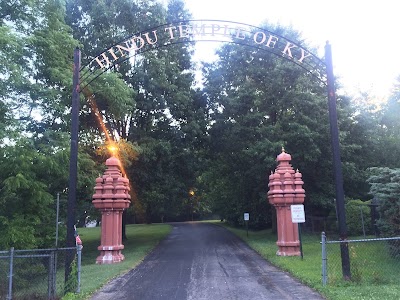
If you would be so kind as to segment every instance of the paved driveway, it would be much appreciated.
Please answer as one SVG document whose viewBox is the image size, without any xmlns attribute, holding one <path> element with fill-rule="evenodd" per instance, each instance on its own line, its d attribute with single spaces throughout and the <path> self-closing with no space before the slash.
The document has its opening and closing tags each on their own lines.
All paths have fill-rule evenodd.
<svg viewBox="0 0 400 300">
<path fill-rule="evenodd" d="M 172 233 L 150 254 L 145 259 L 137 268 L 114 280 L 93 296 L 91 300 L 122 299 L 155 300 L 184 300 L 188 299 L 197 300 L 238 299 L 243 300 L 280 299 L 304 299 L 311 300 L 324 298 L 314 291 L 293 279 L 285 273 L 267 263 L 259 255 L 226 229 L 210 224 L 193 222 L 195 223 L 174 223 Z"/>
</svg>

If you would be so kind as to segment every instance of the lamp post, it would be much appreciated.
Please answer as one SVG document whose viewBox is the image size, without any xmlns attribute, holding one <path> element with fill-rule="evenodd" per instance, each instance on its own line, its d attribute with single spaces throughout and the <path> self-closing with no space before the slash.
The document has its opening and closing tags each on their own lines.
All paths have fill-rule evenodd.
<svg viewBox="0 0 400 300">
<path fill-rule="evenodd" d="M 194 190 L 192 188 L 191 190 L 190 188 L 189 193 L 191 208 L 191 221 L 193 221 L 193 197 L 195 194 Z"/>
</svg>

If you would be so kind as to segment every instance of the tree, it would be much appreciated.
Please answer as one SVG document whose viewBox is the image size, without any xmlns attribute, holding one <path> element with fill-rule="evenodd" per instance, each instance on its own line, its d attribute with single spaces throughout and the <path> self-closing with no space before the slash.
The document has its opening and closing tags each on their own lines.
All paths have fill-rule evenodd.
<svg viewBox="0 0 400 300">
<path fill-rule="evenodd" d="M 61 193 L 60 221 L 66 222 L 65 205 L 63 194 L 67 193 L 69 152 L 68 139 L 64 139 L 62 143 L 53 140 L 43 144 L 34 139 L 23 137 L 14 140 L 14 144 L 5 146 L 0 149 L 2 154 L 0 160 L 2 171 L 0 178 L 0 228 L 4 233 L 0 241 L 0 248 L 4 249 L 13 246 L 21 249 L 25 248 L 50 247 L 54 245 L 56 212 L 55 201 L 57 193 Z M 87 201 L 91 201 L 95 179 L 99 173 L 99 168 L 87 154 L 80 152 L 78 161 L 79 169 L 78 175 L 77 220 L 84 218 L 84 212 L 88 209 L 86 205 Z M 60 232 L 60 240 L 65 239 Z"/>
<path fill-rule="evenodd" d="M 393 87 L 392 93 L 389 97 L 388 101 L 382 110 L 382 115 L 380 124 L 381 126 L 381 130 L 380 134 L 376 137 L 380 143 L 380 151 L 376 154 L 379 155 L 380 163 L 378 166 L 386 166 L 392 168 L 400 168 L 400 163 L 398 157 L 399 157 L 400 139 L 400 122 L 398 117 L 400 112 L 400 75 Z"/>
<path fill-rule="evenodd" d="M 197 170 L 201 164 L 197 162 L 196 151 L 203 142 L 207 123 L 203 121 L 207 110 L 201 103 L 201 95 L 192 89 L 194 78 L 191 60 L 193 48 L 189 43 L 156 49 L 136 56 L 113 68 L 113 73 L 106 73 L 90 86 L 93 102 L 100 113 L 100 117 L 112 139 L 121 138 L 138 145 L 139 157 L 131 166 L 126 166 L 128 175 L 132 182 L 140 205 L 134 205 L 145 210 L 148 221 L 179 216 L 183 208 L 182 204 L 190 187 L 194 185 Z M 183 1 L 171 1 L 166 8 L 157 1 L 132 1 L 121 0 L 112 2 L 82 1 L 69 1 L 68 8 L 70 17 L 68 22 L 74 30 L 74 36 L 83 35 L 82 39 L 85 57 L 92 57 L 121 39 L 152 27 L 156 24 L 163 24 L 190 18 Z M 102 134 L 101 130 L 92 130 L 97 127 L 93 115 L 93 103 L 83 107 L 82 123 L 88 136 L 93 133 Z M 182 175 L 174 173 L 174 167 L 182 171 Z"/>
<path fill-rule="evenodd" d="M 214 162 L 208 170 L 210 195 L 214 195 L 214 201 L 225 210 L 224 217 L 235 223 L 242 219 L 243 212 L 248 211 L 254 216 L 251 226 L 263 227 L 271 223 L 270 208 L 265 197 L 268 189 L 268 175 L 276 166 L 274 161 L 283 145 L 292 156 L 292 162 L 303 174 L 307 196 L 307 208 L 324 209 L 329 210 L 332 206 L 333 193 L 332 182 L 328 175 L 331 170 L 329 157 L 330 153 L 329 140 L 329 126 L 327 113 L 326 92 L 322 85 L 297 66 L 268 52 L 229 44 L 220 48 L 218 61 L 205 67 L 206 80 L 205 87 L 213 113 L 212 117 L 214 122 L 210 130 L 211 146 L 210 150 Z M 288 28 L 263 25 L 268 28 L 293 40 L 301 40 L 298 33 Z"/>
<path fill-rule="evenodd" d="M 381 232 L 386 236 L 400 236 L 400 168 L 391 169 L 386 167 L 382 168 L 375 167 L 370 169 L 370 176 L 368 180 L 371 186 L 370 193 L 379 199 L 379 211 L 380 217 L 378 224 Z M 397 249 L 400 248 L 397 242 Z"/>
<path fill-rule="evenodd" d="M 394 87 L 393 92 L 384 108 L 382 112 L 381 129 L 381 136 L 377 136 L 379 142 L 381 146 L 378 156 L 378 167 L 373 167 L 369 169 L 369 175 L 368 182 L 370 185 L 370 194 L 377 198 L 380 204 L 379 209 L 380 217 L 378 224 L 381 232 L 388 236 L 398 236 L 400 233 L 400 171 L 398 159 L 400 142 L 400 123 L 398 119 L 398 114 L 400 111 L 400 91 L 399 87 L 400 77 Z M 397 251 L 393 253 L 397 253 L 400 248 L 399 243 L 392 243 L 391 247 Z"/>
<path fill-rule="evenodd" d="M 0 121 L 0 126 L 6 128 L 5 143 L 0 149 L 1 153 L 0 165 L 4 172 L 0 179 L 0 201 L 2 206 L 1 223 L 3 232 L 8 232 L 1 241 L 1 247 L 47 247 L 53 244 L 55 221 L 54 199 L 57 193 L 66 191 L 68 176 L 69 145 L 68 140 L 70 99 L 72 76 L 72 51 L 79 43 L 73 39 L 71 29 L 64 23 L 65 9 L 61 1 L 19 1 L 12 6 L 5 2 L 0 4 L 0 14 L 3 16 L 0 29 L 0 59 L 2 63 L 0 68 L 2 79 L 0 86 L 1 110 L 5 112 Z M 98 173 L 90 156 L 81 152 L 79 156 L 78 216 L 84 200 L 91 196 L 95 177 Z"/>
<path fill-rule="evenodd" d="M 38 1 L 20 1 L 14 5 L 3 1 L 0 4 L 0 70 L 1 77 L 0 86 L 0 99 L 1 101 L 0 108 L 4 113 L 1 118 L 3 124 L 8 123 L 15 118 L 19 119 L 18 125 L 21 125 L 29 116 L 32 109 L 25 103 L 30 103 L 29 94 L 30 87 L 32 86 L 30 78 L 32 74 L 30 66 L 30 48 L 25 46 L 29 41 L 29 37 L 35 25 L 35 19 L 38 12 Z"/>
<path fill-rule="evenodd" d="M 292 156 L 292 164 L 302 172 L 307 193 L 306 206 L 308 213 L 327 215 L 332 208 L 334 195 L 326 93 L 325 87 L 297 66 L 268 52 L 228 44 L 219 49 L 217 62 L 204 65 L 205 80 L 203 89 L 194 87 L 195 66 L 192 61 L 193 43 L 181 43 L 139 54 L 103 74 L 82 92 L 80 117 L 78 215 L 81 221 L 89 210 L 94 179 L 102 168 L 105 157 L 99 154 L 99 145 L 120 140 L 136 152 L 133 159 L 123 159 L 125 168 L 134 188 L 136 216 L 141 209 L 148 221 L 187 219 L 188 207 L 193 203 L 197 213 L 208 213 L 211 206 L 224 217 L 236 224 L 240 222 L 244 210 L 252 213 L 251 226 L 259 228 L 271 223 L 271 209 L 266 200 L 268 173 L 276 167 L 275 158 L 283 145 Z M 73 48 L 81 47 L 83 65 L 116 42 L 160 24 L 183 22 L 191 17 L 181 0 L 171 0 L 166 7 L 157 1 L 84 1 L 28 0 L 0 4 L 0 74 L 0 137 L 5 143 L 0 148 L 0 163 L 8 172 L 0 181 L 3 205 L 7 206 L 13 193 L 18 193 L 17 208 L 29 196 L 17 186 L 22 183 L 19 173 L 27 173 L 25 180 L 38 185 L 36 189 L 44 194 L 44 215 L 51 216 L 51 199 L 67 185 L 68 143 Z M 339 124 L 346 196 L 364 200 L 368 197 L 367 168 L 375 166 L 399 167 L 395 150 L 399 147 L 397 113 L 398 89 L 385 108 L 378 112 L 363 105 L 354 108 L 349 97 L 338 95 Z M 11 170 L 6 159 L 17 161 L 20 154 L 22 160 L 40 162 L 49 169 L 24 167 L 19 170 Z M 293 40 L 301 40 L 301 36 L 292 29 L 264 25 Z M 196 191 L 195 201 L 189 200 L 188 192 L 191 188 Z M 4 226 L 15 217 L 3 215 Z M 25 151 L 12 152 L 16 145 L 23 145 Z"/>
<path fill-rule="evenodd" d="M 1 191 L 0 196 L 1 202 L 1 211 L 0 224 L 3 234 L 1 238 L 0 245 L 2 249 L 8 248 L 12 246 L 19 248 L 27 248 L 47 245 L 53 231 L 48 229 L 52 227 L 50 223 L 51 215 L 50 209 L 52 201 L 52 196 L 48 193 L 46 183 L 36 171 L 36 168 L 45 168 L 48 163 L 45 156 L 34 151 L 31 143 L 27 140 L 21 140 L 15 147 L 11 146 L 5 147 L 2 158 Z"/>
</svg>

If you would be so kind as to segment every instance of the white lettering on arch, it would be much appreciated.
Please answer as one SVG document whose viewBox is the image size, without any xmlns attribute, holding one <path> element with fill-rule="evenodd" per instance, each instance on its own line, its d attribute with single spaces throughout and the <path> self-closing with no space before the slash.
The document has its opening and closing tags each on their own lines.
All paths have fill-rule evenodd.
<svg viewBox="0 0 400 300">
<path fill-rule="evenodd" d="M 317 69 L 323 65 L 315 55 L 295 43 L 290 41 L 284 37 L 275 34 L 265 29 L 259 28 L 249 25 L 227 21 L 207 20 L 193 20 L 191 21 L 183 21 L 160 26 L 156 29 L 142 32 L 132 36 L 125 41 L 117 44 L 106 50 L 93 59 L 90 66 L 91 69 L 103 69 L 108 68 L 123 58 L 134 55 L 136 51 L 143 50 L 147 47 L 157 48 L 158 44 L 167 45 L 180 42 L 184 39 L 191 41 L 202 41 L 205 36 L 209 40 L 223 41 L 237 43 L 270 51 L 291 60 L 294 60 L 295 63 L 307 65 L 307 68 L 313 68 Z M 309 70 L 313 72 L 318 70 Z"/>
</svg>

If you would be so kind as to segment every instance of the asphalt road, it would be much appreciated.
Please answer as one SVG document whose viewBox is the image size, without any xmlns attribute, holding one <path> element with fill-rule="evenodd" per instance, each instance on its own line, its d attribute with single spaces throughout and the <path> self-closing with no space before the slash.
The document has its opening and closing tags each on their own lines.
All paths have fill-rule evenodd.
<svg viewBox="0 0 400 300">
<path fill-rule="evenodd" d="M 285 273 L 272 266 L 264 260 L 237 237 L 222 227 L 210 224 L 193 222 L 195 223 L 174 223 L 172 232 L 155 250 L 151 252 L 139 266 L 121 277 L 115 279 L 94 295 L 91 300 L 125 299 L 156 300 L 207 300 L 238 299 L 243 300 L 280 299 L 300 299 L 315 300 L 324 298 L 314 291 L 293 279 Z"/>
</svg>

